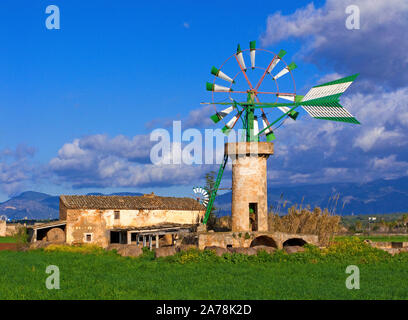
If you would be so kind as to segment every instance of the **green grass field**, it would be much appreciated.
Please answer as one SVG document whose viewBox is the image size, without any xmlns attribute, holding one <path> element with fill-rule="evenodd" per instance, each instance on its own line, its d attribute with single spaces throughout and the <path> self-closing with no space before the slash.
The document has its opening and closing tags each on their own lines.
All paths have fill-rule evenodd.
<svg viewBox="0 0 408 320">
<path fill-rule="evenodd" d="M 349 244 L 348 248 L 355 247 L 355 252 L 350 255 L 344 255 L 340 246 L 322 255 L 312 248 L 310 252 L 288 255 L 281 252 L 270 255 L 265 253 L 250 257 L 235 254 L 220 258 L 210 254 L 191 251 L 167 258 L 154 259 L 151 253 L 139 258 L 127 258 L 119 256 L 113 252 L 96 251 L 88 254 L 70 252 L 34 250 L 27 252 L 0 251 L 0 299 L 408 299 L 408 253 L 392 257 L 385 252 L 370 248 L 361 250 L 362 245 Z M 60 290 L 46 290 L 45 281 L 48 276 L 45 272 L 47 265 L 57 265 L 60 270 Z M 346 267 L 351 264 L 357 265 L 360 269 L 360 290 L 348 290 L 344 282 L 349 275 L 345 273 Z"/>
<path fill-rule="evenodd" d="M 0 237 L 0 243 L 13 243 L 17 242 L 16 238 L 12 237 Z"/>
<path fill-rule="evenodd" d="M 383 235 L 369 235 L 371 236 L 363 235 L 356 236 L 363 240 L 367 239 L 372 241 L 387 242 L 393 242 L 391 241 L 398 242 L 408 242 L 408 234 L 407 236 L 399 235 Z M 335 238 L 339 240 L 343 239 L 350 238 L 350 236 L 338 236 Z"/>
</svg>

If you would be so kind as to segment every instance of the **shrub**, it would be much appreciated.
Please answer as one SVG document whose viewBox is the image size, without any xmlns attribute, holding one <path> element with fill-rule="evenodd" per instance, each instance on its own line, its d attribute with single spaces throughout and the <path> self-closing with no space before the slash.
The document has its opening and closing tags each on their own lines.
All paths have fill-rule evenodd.
<svg viewBox="0 0 408 320">
<path fill-rule="evenodd" d="M 107 252 L 102 248 L 96 245 L 92 244 L 86 244 L 73 246 L 64 244 L 52 244 L 43 249 L 46 252 L 70 252 L 74 253 L 93 254 L 103 254 Z"/>
<path fill-rule="evenodd" d="M 16 232 L 13 236 L 14 239 L 17 244 L 24 244 L 28 243 L 29 237 L 26 227 L 17 227 Z"/>
</svg>

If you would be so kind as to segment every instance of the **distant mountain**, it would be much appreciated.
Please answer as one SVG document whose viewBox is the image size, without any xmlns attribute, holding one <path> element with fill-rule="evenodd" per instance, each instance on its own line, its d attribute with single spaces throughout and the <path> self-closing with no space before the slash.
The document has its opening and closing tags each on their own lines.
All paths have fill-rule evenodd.
<svg viewBox="0 0 408 320">
<path fill-rule="evenodd" d="M 277 187 L 268 187 L 268 206 L 278 207 L 281 214 L 286 213 L 288 208 L 294 204 L 313 207 L 317 206 L 324 208 L 335 209 L 335 213 L 345 215 L 356 214 L 376 214 L 387 213 L 408 212 L 408 176 L 394 180 L 377 180 L 367 183 L 340 183 Z M 32 191 L 27 191 L 0 204 L 0 215 L 5 215 L 10 219 L 50 219 L 57 219 L 59 215 L 59 197 Z M 231 200 L 231 192 L 216 197 L 215 205 L 219 210 L 220 215 L 230 214 Z M 139 196 L 143 193 L 117 192 L 109 195 Z M 105 195 L 101 193 L 90 193 L 87 195 Z M 339 201 L 332 200 L 339 195 Z M 282 209 L 282 205 L 286 200 L 286 206 Z"/>
<path fill-rule="evenodd" d="M 44 219 L 58 219 L 59 215 L 59 196 L 53 196 L 48 194 L 31 191 L 26 191 L 17 196 L 10 199 L 0 204 L 0 215 L 6 215 L 10 219 L 24 219 L 24 218 L 37 220 Z M 142 193 L 122 192 L 109 194 L 111 195 L 134 196 L 144 195 Z M 88 195 L 105 195 L 101 193 L 91 193 Z"/>
<path fill-rule="evenodd" d="M 304 206 L 309 204 L 312 208 L 316 206 L 323 208 L 335 209 L 335 213 L 344 215 L 357 214 L 376 214 L 385 213 L 408 212 L 408 176 L 393 180 L 377 180 L 366 183 L 344 183 L 322 184 L 297 186 L 275 187 L 268 187 L 268 207 L 280 208 L 279 210 L 282 214 L 287 212 L 287 208 L 295 204 Z M 219 210 L 220 215 L 230 214 L 231 192 L 227 193 L 219 196 L 218 195 L 214 204 Z M 286 207 L 282 208 L 284 201 L 286 201 Z M 336 206 L 336 199 L 339 194 L 339 198 Z"/>
</svg>

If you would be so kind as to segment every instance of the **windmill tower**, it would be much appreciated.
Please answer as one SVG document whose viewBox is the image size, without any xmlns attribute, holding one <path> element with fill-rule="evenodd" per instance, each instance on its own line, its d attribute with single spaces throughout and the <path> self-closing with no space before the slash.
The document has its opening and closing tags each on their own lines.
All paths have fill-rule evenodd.
<svg viewBox="0 0 408 320">
<path fill-rule="evenodd" d="M 355 79 L 358 74 L 312 87 L 305 96 L 296 94 L 296 87 L 292 71 L 298 66 L 294 63 L 287 64 L 283 59 L 286 53 L 283 49 L 276 54 L 268 50 L 257 48 L 255 41 L 250 41 L 250 49 L 242 50 L 239 44 L 236 53 L 230 56 L 219 68 L 213 67 L 210 72 L 215 76 L 212 83 L 207 82 L 206 89 L 212 93 L 212 102 L 202 103 L 214 105 L 216 113 L 211 118 L 215 123 L 224 122 L 223 131 L 227 136 L 238 123 L 242 123 L 243 132 L 239 142 L 225 144 L 224 159 L 220 167 L 214 187 L 209 198 L 204 223 L 206 224 L 216 196 L 228 158 L 232 160 L 232 232 L 258 231 L 268 232 L 267 181 L 267 160 L 274 152 L 275 131 L 289 118 L 291 122 L 298 118 L 299 113 L 296 109 L 300 107 L 313 118 L 359 124 L 357 120 L 344 108 L 339 104 L 339 98 Z M 246 67 L 245 56 L 249 55 L 250 67 Z M 278 65 L 284 66 L 279 72 L 273 72 Z M 269 122 L 267 117 L 274 117 L 273 121 Z M 275 98 L 275 102 L 270 102 L 270 98 Z M 262 130 L 258 128 L 261 120 Z M 218 111 L 218 105 L 223 108 Z M 268 101 L 262 103 L 260 99 Z"/>
</svg>

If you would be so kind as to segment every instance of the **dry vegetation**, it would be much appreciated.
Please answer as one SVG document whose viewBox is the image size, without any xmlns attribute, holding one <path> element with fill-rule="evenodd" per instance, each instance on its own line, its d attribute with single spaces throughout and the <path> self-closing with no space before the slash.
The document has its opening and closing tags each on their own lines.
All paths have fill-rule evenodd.
<svg viewBox="0 0 408 320">
<path fill-rule="evenodd" d="M 309 208 L 298 208 L 294 206 L 288 209 L 288 214 L 280 217 L 278 214 L 270 213 L 268 219 L 268 226 L 270 231 L 272 232 L 276 231 L 299 234 L 314 234 L 319 236 L 319 240 L 322 245 L 327 245 L 334 233 L 338 231 L 340 219 L 340 216 L 330 214 L 327 209 L 322 211 L 319 207 L 314 208 L 312 212 Z"/>
</svg>

